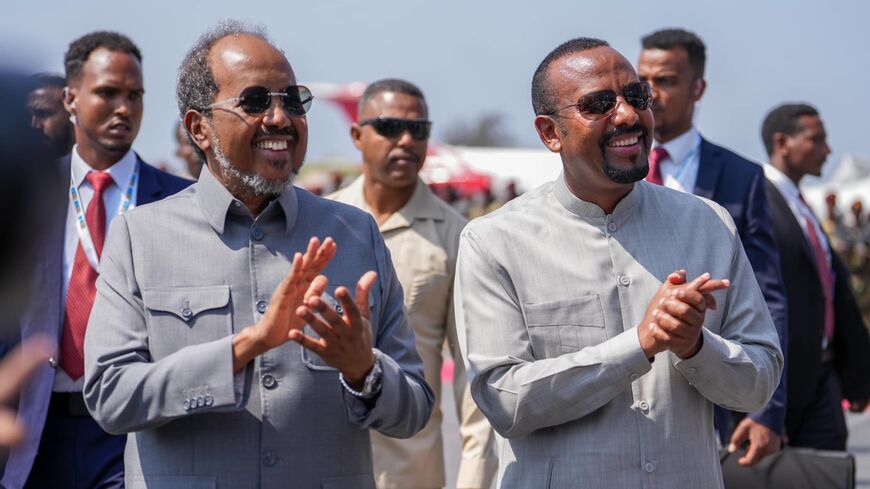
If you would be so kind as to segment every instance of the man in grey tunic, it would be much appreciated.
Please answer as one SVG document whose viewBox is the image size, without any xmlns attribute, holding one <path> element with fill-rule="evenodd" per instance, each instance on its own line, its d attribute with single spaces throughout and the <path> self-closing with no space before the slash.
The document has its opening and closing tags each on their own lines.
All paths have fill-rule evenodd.
<svg viewBox="0 0 870 489">
<path fill-rule="evenodd" d="M 307 139 L 306 114 L 313 96 L 299 84 L 285 56 L 258 31 L 229 22 L 204 35 L 185 58 L 179 71 L 178 100 L 185 127 L 207 163 L 196 185 L 159 205 L 144 206 L 115 219 L 105 246 L 97 295 L 85 342 L 85 400 L 96 420 L 110 433 L 129 433 L 125 456 L 127 488 L 278 488 L 295 487 L 374 488 L 368 427 L 389 436 L 410 437 L 425 425 L 434 403 L 403 307 L 402 291 L 375 221 L 359 209 L 319 198 L 288 184 L 303 162 Z"/>
<path fill-rule="evenodd" d="M 536 129 L 547 148 L 562 155 L 563 173 L 555 180 L 470 223 L 462 233 L 455 289 L 458 327 L 473 397 L 499 434 L 499 487 L 670 488 L 722 488 L 722 483 L 712 417 L 712 403 L 747 412 L 764 406 L 777 384 L 783 365 L 777 334 L 729 214 L 715 203 L 644 182 L 653 126 L 650 86 L 639 81 L 630 63 L 602 40 L 581 38 L 563 44 L 547 56 L 534 75 L 532 92 Z"/>
</svg>

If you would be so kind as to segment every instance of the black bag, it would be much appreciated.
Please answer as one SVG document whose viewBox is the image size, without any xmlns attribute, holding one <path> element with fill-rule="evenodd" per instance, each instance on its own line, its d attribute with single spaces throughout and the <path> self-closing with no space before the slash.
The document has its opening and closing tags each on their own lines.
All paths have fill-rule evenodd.
<svg viewBox="0 0 870 489">
<path fill-rule="evenodd" d="M 766 457 L 753 467 L 742 467 L 736 461 L 746 453 L 742 448 L 732 454 L 722 449 L 720 456 L 725 488 L 732 489 L 855 489 L 855 461 L 854 456 L 846 452 L 787 447 L 780 452 Z"/>
</svg>

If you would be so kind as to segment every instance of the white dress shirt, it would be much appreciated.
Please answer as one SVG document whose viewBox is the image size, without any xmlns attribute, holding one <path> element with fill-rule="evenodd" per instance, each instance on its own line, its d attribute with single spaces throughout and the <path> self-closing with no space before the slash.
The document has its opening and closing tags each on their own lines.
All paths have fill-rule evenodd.
<svg viewBox="0 0 870 489">
<path fill-rule="evenodd" d="M 114 218 L 117 214 L 122 200 L 122 194 L 126 189 L 137 164 L 137 158 L 132 148 L 122 158 L 106 171 L 112 176 L 114 184 L 105 190 L 103 196 L 106 213 L 106 231 Z M 68 200 L 68 209 L 65 227 L 63 265 L 63 280 L 62 297 L 64 306 L 79 241 L 79 236 L 76 224 L 77 217 L 72 202 Z M 78 190 L 81 204 L 86 210 L 94 193 L 92 185 L 85 179 L 88 173 L 95 170 L 78 154 L 77 145 L 73 149 L 71 155 L 71 177 Z M 57 367 L 53 389 L 56 392 L 81 392 L 83 387 L 83 377 L 74 382 L 63 369 Z M 130 209 L 135 207 L 138 186 L 134 186 Z"/>
<path fill-rule="evenodd" d="M 660 166 L 664 186 L 687 193 L 693 193 L 697 178 L 700 161 L 700 152 L 701 136 L 693 125 L 689 130 L 676 138 L 664 144 L 654 141 L 653 147 L 663 147 L 669 155 L 661 161 Z"/>
<path fill-rule="evenodd" d="M 819 243 L 823 243 L 828 268 L 831 269 L 831 261 L 830 246 L 826 235 L 822 229 L 814 213 L 800 197 L 800 191 L 793 181 L 777 168 L 768 163 L 763 166 L 766 178 L 773 183 L 785 199 L 809 242 L 809 232 L 814 232 Z M 812 229 L 808 229 L 807 220 L 812 224 Z"/>
</svg>

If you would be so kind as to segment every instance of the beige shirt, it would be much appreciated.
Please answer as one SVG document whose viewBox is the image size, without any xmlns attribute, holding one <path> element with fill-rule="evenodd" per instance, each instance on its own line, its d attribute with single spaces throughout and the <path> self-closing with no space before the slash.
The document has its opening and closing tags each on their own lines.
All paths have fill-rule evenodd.
<svg viewBox="0 0 870 489">
<path fill-rule="evenodd" d="M 401 440 L 372 433 L 375 476 L 378 488 L 439 488 L 445 485 L 440 406 L 442 349 L 446 338 L 455 362 L 453 385 L 462 442 L 462 455 L 457 482 L 458 488 L 490 488 L 497 465 L 494 450 L 494 436 L 490 426 L 471 399 L 465 371 L 456 340 L 452 287 L 458 250 L 459 234 L 467 221 L 434 195 L 422 181 L 418 181 L 414 194 L 407 204 L 379 226 L 391 255 L 400 282 L 405 293 L 404 300 L 416 337 L 416 346 L 425 366 L 425 378 L 435 392 L 436 404 L 429 422 L 424 429 L 412 438 Z M 364 176 L 360 176 L 347 187 L 327 197 L 370 211 L 363 194 Z"/>
</svg>

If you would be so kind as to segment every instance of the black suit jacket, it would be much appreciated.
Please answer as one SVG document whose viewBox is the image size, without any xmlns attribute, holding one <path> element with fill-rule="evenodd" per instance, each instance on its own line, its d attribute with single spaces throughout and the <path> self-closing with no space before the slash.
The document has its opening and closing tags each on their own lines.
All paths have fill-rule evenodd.
<svg viewBox="0 0 870 489">
<path fill-rule="evenodd" d="M 700 161 L 694 194 L 714 201 L 726 209 L 734 221 L 743 246 L 777 329 L 784 355 L 787 351 L 788 333 L 788 313 L 785 290 L 780 270 L 780 259 L 773 233 L 765 191 L 765 177 L 761 166 L 729 150 L 701 139 Z M 749 414 L 753 419 L 781 434 L 786 417 L 786 374 L 780 383 L 768 404 L 760 411 Z M 726 439 L 730 430 L 728 417 L 717 413 L 717 424 L 721 433 Z"/>
<path fill-rule="evenodd" d="M 801 226 L 798 222 L 784 197 L 772 183 L 767 182 L 767 192 L 774 228 L 774 232 L 780 251 L 781 267 L 785 283 L 789 309 L 789 348 L 787 368 L 788 372 L 789 418 L 799 413 L 813 401 L 817 391 L 818 379 L 822 370 L 821 345 L 824 332 L 824 298 L 816 267 L 814 254 Z M 850 400 L 862 400 L 870 398 L 870 339 L 849 284 L 850 274 L 837 254 L 832 251 L 831 256 L 835 276 L 834 293 L 835 327 L 832 345 L 834 366 L 840 380 L 844 397 Z"/>
</svg>

